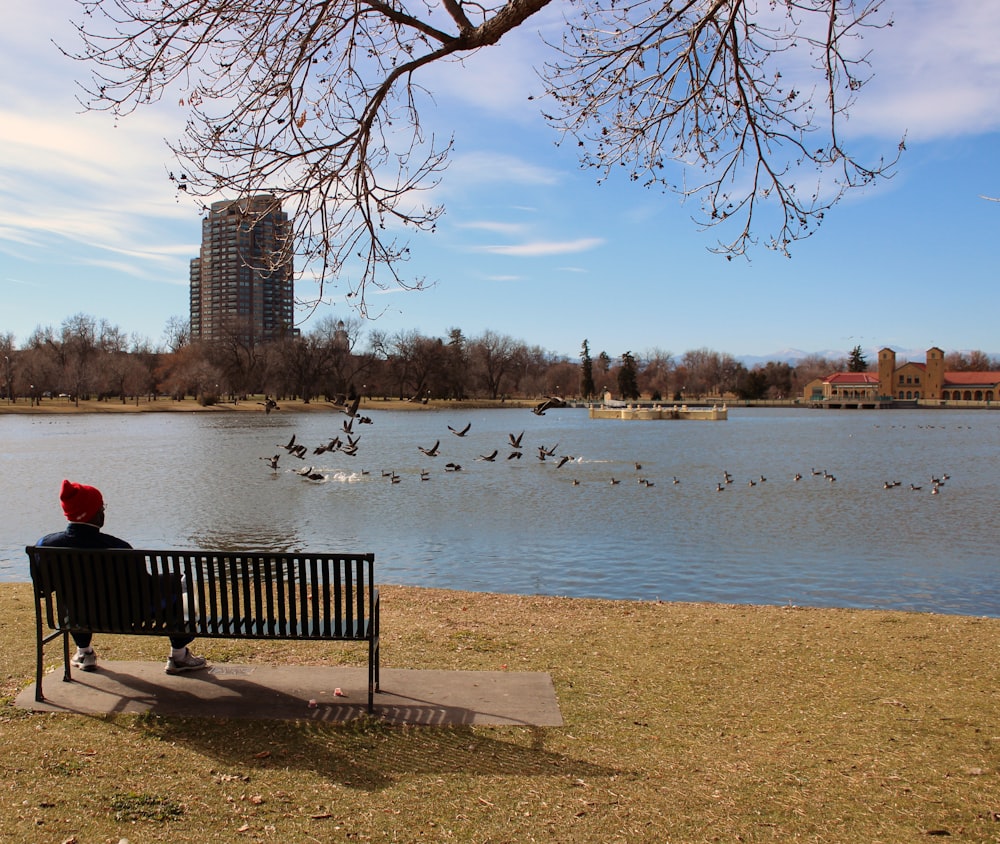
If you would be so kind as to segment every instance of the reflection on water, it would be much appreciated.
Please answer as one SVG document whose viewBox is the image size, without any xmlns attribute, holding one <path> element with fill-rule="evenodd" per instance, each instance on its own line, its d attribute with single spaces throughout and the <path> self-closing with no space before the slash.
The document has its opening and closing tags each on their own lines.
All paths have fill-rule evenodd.
<svg viewBox="0 0 1000 844">
<path fill-rule="evenodd" d="M 279 531 L 266 525 L 250 524 L 238 530 L 222 526 L 195 531 L 190 538 L 190 547 L 219 550 L 244 550 L 248 549 L 278 552 L 287 552 L 305 547 L 296 534 L 285 530 Z"/>
<path fill-rule="evenodd" d="M 1000 616 L 996 554 L 998 535 L 994 511 L 1000 484 L 992 469 L 1000 439 L 1000 417 L 985 411 L 797 411 L 732 409 L 725 423 L 590 421 L 584 411 L 565 409 L 537 417 L 525 410 L 379 413 L 375 405 L 372 425 L 361 426 L 358 455 L 312 451 L 342 433 L 343 414 L 158 414 L 63 417 L 0 416 L 0 464 L 9 483 L 3 495 L 6 518 L 0 530 L 0 580 L 27 580 L 23 546 L 63 524 L 56 496 L 62 477 L 101 486 L 108 503 L 108 530 L 141 547 L 370 550 L 376 553 L 378 581 L 461 589 L 620 598 L 896 608 Z M 288 456 L 282 447 L 293 434 L 311 449 L 303 461 Z M 525 430 L 521 459 L 508 459 L 508 436 Z M 537 458 L 539 445 L 571 458 L 565 465 Z M 950 476 L 939 495 L 930 495 L 932 477 Z M 461 439 L 447 431 L 470 422 L 471 431 Z M 259 458 L 281 454 L 277 473 Z M 441 440 L 438 458 L 419 451 Z M 310 465 L 318 481 L 296 474 Z M 478 459 L 499 449 L 495 462 Z"/>
</svg>

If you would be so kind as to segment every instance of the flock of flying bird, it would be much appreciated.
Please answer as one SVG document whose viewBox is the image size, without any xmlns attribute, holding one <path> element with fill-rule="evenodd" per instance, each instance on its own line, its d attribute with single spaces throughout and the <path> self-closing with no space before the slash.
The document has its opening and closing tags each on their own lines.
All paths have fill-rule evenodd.
<svg viewBox="0 0 1000 844">
<path fill-rule="evenodd" d="M 340 403 L 333 405 L 349 417 L 342 423 L 342 432 L 312 449 L 310 454 L 317 456 L 327 453 L 339 453 L 352 457 L 357 456 L 361 436 L 354 432 L 354 424 L 372 424 L 372 418 L 358 415 L 358 400 L 350 404 Z M 558 470 L 578 458 L 565 454 L 557 456 L 558 443 L 553 446 L 537 445 L 536 455 L 539 462 L 548 462 Z M 294 432 L 287 443 L 277 445 L 290 456 L 304 461 L 310 453 L 309 447 L 298 442 Z M 525 431 L 515 434 L 510 432 L 506 446 L 510 449 L 505 460 L 521 460 L 524 455 L 523 439 Z M 307 480 L 316 481 L 327 480 L 328 474 L 309 465 L 293 471 Z M 563 400 L 551 396 L 531 409 L 534 414 L 541 416 L 550 408 L 564 406 Z M 417 445 L 417 450 L 427 457 L 435 458 L 441 455 L 441 440 L 437 439 L 432 446 Z M 725 492 L 734 482 L 734 476 L 727 470 L 722 471 L 722 480 L 716 482 L 715 492 Z M 950 476 L 944 473 L 940 476 L 931 475 L 931 494 L 937 495 Z M 811 468 L 810 474 L 832 483 L 837 482 L 837 477 L 825 469 Z M 477 455 L 475 461 L 493 463 L 498 459 L 501 449 L 495 448 L 490 452 Z M 280 452 L 262 458 L 274 474 L 279 471 Z M 462 428 L 447 426 L 449 432 L 459 438 L 465 438 L 473 427 L 470 421 Z M 401 476 L 394 470 L 382 470 L 380 475 L 394 484 L 401 483 Z M 747 481 L 746 486 L 751 488 L 767 483 L 767 477 L 760 475 Z M 444 472 L 461 472 L 463 467 L 459 462 L 449 461 L 444 466 Z M 648 488 L 655 486 L 655 481 L 638 473 L 635 478 L 639 484 Z M 901 487 L 903 482 L 896 480 L 885 480 L 882 485 L 883 489 L 889 490 Z M 430 469 L 421 469 L 419 475 L 421 481 L 431 480 Z M 919 492 L 924 488 L 921 484 L 909 483 L 909 491 Z M 609 484 L 615 486 L 621 484 L 621 479 L 611 474 Z M 792 477 L 793 482 L 800 482 L 804 476 L 797 471 Z M 635 473 L 642 472 L 642 463 L 634 462 Z M 682 482 L 674 475 L 669 482 L 677 486 Z M 572 484 L 577 487 L 581 482 L 574 477 Z M 369 471 L 361 469 L 361 475 L 368 475 Z"/>
<path fill-rule="evenodd" d="M 310 450 L 312 455 L 318 456 L 328 452 L 336 452 L 352 457 L 357 455 L 361 436 L 355 434 L 353 426 L 356 421 L 362 424 L 372 424 L 371 418 L 358 415 L 359 399 L 350 404 L 340 402 L 332 405 L 350 417 L 342 425 L 343 438 L 340 434 Z M 298 442 L 294 432 L 288 442 L 276 446 L 284 449 L 286 454 L 304 461 L 310 453 L 309 447 Z M 565 406 L 565 401 L 557 397 L 549 397 L 530 409 L 536 416 L 544 416 L 548 409 Z M 519 459 L 523 456 L 521 443 L 524 435 L 523 430 L 519 435 L 510 434 L 508 443 L 512 449 L 506 460 Z M 293 472 L 307 479 L 317 481 L 326 480 L 327 474 L 309 465 Z M 279 472 L 280 453 L 260 457 L 274 473 Z M 418 450 L 428 457 L 437 457 L 440 453 L 440 439 L 431 447 L 418 446 Z M 457 437 L 464 438 L 471 429 L 471 422 L 459 429 L 448 425 L 448 430 Z M 555 456 L 555 447 L 538 446 L 538 456 L 540 460 Z M 485 462 L 494 462 L 499 454 L 499 449 L 494 449 L 491 453 L 478 455 L 475 460 Z M 401 479 L 397 472 L 383 470 L 381 474 L 392 483 L 399 483 Z M 446 472 L 458 472 L 462 470 L 461 464 L 450 460 L 444 467 Z M 573 458 L 562 455 L 555 463 L 559 469 Z M 420 480 L 425 481 L 430 479 L 430 470 L 420 470 Z M 361 475 L 369 475 L 368 471 L 362 470 Z"/>
</svg>

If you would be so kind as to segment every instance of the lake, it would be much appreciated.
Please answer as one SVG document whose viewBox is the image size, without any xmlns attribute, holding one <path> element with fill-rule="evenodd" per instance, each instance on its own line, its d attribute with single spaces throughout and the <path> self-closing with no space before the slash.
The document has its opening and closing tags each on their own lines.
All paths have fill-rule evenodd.
<svg viewBox="0 0 1000 844">
<path fill-rule="evenodd" d="M 1000 496 L 996 457 L 1000 450 L 1000 415 L 987 411 L 842 411 L 730 408 L 728 422 L 589 420 L 586 410 L 563 408 L 538 416 L 525 409 L 379 411 L 377 401 L 366 410 L 373 424 L 355 424 L 357 455 L 312 450 L 338 436 L 346 442 L 343 414 L 171 413 L 1 416 L 4 520 L 0 530 L 0 581 L 29 580 L 23 546 L 65 525 L 57 498 L 63 477 L 101 487 L 107 503 L 107 530 L 140 547 L 361 550 L 375 552 L 378 582 L 477 591 L 649 600 L 877 608 L 1000 616 L 997 504 Z M 282 449 L 294 435 L 310 452 L 300 461 Z M 509 435 L 523 433 L 521 459 L 510 459 Z M 312 481 L 296 473 L 309 465 L 322 478 Z M 275 473 L 261 457 L 282 455 Z M 938 494 L 932 494 L 932 478 L 945 478 Z M 450 432 L 472 423 L 464 438 Z M 435 458 L 422 453 L 439 441 Z M 553 453 L 540 461 L 539 446 Z"/>
</svg>

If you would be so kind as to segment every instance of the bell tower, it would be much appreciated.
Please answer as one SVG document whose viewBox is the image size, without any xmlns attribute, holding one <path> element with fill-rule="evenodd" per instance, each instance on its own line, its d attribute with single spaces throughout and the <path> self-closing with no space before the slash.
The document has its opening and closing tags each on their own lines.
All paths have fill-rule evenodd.
<svg viewBox="0 0 1000 844">
<path fill-rule="evenodd" d="M 924 398 L 937 400 L 941 399 L 944 379 L 944 353 L 939 347 L 931 347 L 926 354 L 926 380 Z"/>
<path fill-rule="evenodd" d="M 894 397 L 894 388 L 893 379 L 896 368 L 896 355 L 893 349 L 886 347 L 880 350 L 878 354 L 878 367 L 879 393 L 881 398 L 890 399 Z"/>
</svg>

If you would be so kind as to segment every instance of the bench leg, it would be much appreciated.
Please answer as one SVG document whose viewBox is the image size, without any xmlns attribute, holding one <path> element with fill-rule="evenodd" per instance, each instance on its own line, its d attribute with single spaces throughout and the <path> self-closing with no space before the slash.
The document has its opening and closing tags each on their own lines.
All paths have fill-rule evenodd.
<svg viewBox="0 0 1000 844">
<path fill-rule="evenodd" d="M 69 633 L 64 631 L 62 636 L 63 642 L 64 673 L 63 680 L 65 682 L 71 682 L 72 680 L 70 664 L 69 643 Z"/>
<path fill-rule="evenodd" d="M 368 703 L 368 713 L 374 714 L 374 693 L 380 690 L 379 664 L 380 658 L 379 640 L 377 636 L 369 640 Z"/>
<path fill-rule="evenodd" d="M 42 702 L 45 700 L 42 687 L 44 645 L 40 632 L 37 641 L 36 670 L 36 681 L 35 698 L 36 702 Z"/>
</svg>

